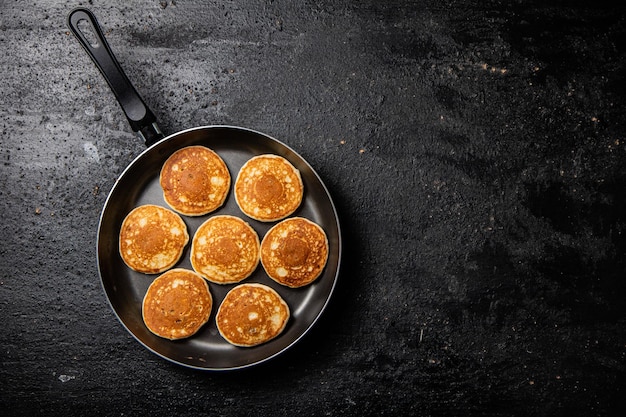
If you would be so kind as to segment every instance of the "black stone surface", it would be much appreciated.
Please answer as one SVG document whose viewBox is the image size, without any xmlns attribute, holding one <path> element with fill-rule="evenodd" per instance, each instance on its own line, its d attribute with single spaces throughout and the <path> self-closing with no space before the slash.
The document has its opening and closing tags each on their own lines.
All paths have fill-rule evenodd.
<svg viewBox="0 0 626 417">
<path fill-rule="evenodd" d="M 607 1 L 346 1 L 36 1 L 0 1 L 0 212 L 0 305 L 3 321 L 0 339 L 0 406 L 3 415 L 343 415 L 622 416 L 626 410 L 626 8 Z M 339 210 L 346 248 L 339 283 L 329 308 L 310 334 L 281 357 L 249 370 L 229 373 L 203 373 L 173 365 L 142 348 L 118 323 L 100 287 L 95 254 L 98 219 L 109 189 L 127 164 L 145 148 L 132 133 L 105 82 L 64 24 L 69 10 L 81 4 L 93 9 L 117 57 L 168 133 L 203 124 L 233 124 L 265 132 L 287 143 L 309 161 L 330 189 Z"/>
</svg>

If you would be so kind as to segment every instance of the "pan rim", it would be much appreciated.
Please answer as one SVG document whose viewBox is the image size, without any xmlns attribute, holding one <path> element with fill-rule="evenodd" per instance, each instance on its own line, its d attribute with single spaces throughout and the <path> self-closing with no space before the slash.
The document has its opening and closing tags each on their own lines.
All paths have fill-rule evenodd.
<svg viewBox="0 0 626 417">
<path fill-rule="evenodd" d="M 336 207 L 328 189 L 318 174 L 305 158 L 288 145 L 269 135 L 253 129 L 232 125 L 204 125 L 185 129 L 169 135 L 161 139 L 137 155 L 124 169 L 117 177 L 107 196 L 100 214 L 96 239 L 96 258 L 100 283 L 109 306 L 125 330 L 147 350 L 169 362 L 188 368 L 204 371 L 225 372 L 249 368 L 271 360 L 284 353 L 302 340 L 313 328 L 325 311 L 329 304 L 336 287 L 341 268 L 343 246 L 341 228 Z M 137 336 L 124 321 L 114 306 L 105 283 L 100 252 L 103 221 L 115 193 L 121 181 L 135 165 L 162 144 L 173 140 L 189 132 L 212 129 L 223 129 L 244 131 L 264 137 L 297 156 L 307 167 L 314 176 L 318 184 L 323 190 L 328 200 L 330 208 L 334 217 L 337 234 L 337 253 L 336 270 L 332 279 L 332 283 L 319 310 L 302 331 L 296 337 L 283 347 L 265 357 L 241 365 L 220 367 L 208 366 L 199 366 L 174 359 L 151 347 Z"/>
</svg>

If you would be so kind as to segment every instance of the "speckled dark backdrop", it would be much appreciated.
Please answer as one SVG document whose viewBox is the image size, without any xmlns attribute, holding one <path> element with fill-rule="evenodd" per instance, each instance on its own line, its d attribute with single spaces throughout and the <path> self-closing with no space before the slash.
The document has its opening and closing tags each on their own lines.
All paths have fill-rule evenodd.
<svg viewBox="0 0 626 417">
<path fill-rule="evenodd" d="M 145 148 L 130 130 L 107 85 L 64 24 L 67 14 L 79 1 L 0 1 L 0 212 L 0 306 L 3 322 L 0 338 L 0 405 L 4 415 L 395 415 L 522 415 L 526 416 L 623 415 L 626 409 L 626 8 L 607 1 L 192 1 L 83 1 L 95 12 L 116 55 L 168 133 L 204 124 L 235 124 L 265 132 L 289 144 L 313 165 L 331 191 L 340 213 L 346 250 L 340 279 L 331 304 L 312 332 L 282 357 L 250 370 L 223 374 L 200 373 L 168 363 L 143 349 L 118 323 L 100 287 L 94 252 L 99 214 L 109 189 L 127 164 Z"/>
</svg>

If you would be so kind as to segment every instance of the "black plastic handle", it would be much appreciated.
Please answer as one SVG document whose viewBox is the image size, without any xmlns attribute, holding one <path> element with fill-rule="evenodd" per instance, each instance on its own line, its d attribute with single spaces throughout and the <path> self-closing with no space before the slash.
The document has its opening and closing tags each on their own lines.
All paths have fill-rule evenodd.
<svg viewBox="0 0 626 417">
<path fill-rule="evenodd" d="M 148 147 L 159 140 L 164 136 L 156 123 L 156 118 L 131 83 L 113 54 L 94 15 L 87 8 L 77 8 L 69 13 L 67 21 L 68 26 L 96 65 L 106 80 L 122 108 L 133 131 L 138 132 Z"/>
</svg>

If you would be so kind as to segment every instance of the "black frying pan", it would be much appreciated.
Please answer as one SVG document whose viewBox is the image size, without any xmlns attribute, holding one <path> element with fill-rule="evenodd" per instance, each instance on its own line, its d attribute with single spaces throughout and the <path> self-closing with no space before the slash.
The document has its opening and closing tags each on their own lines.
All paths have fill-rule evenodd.
<svg viewBox="0 0 626 417">
<path fill-rule="evenodd" d="M 124 73 L 112 53 L 93 14 L 88 9 L 80 8 L 72 11 L 68 17 L 68 25 L 106 79 L 125 113 L 131 126 L 145 141 L 148 148 L 135 159 L 120 176 L 109 194 L 101 215 L 97 240 L 97 257 L 101 281 L 110 305 L 125 328 L 149 350 L 175 363 L 193 368 L 208 370 L 226 370 L 246 367 L 263 362 L 280 354 L 300 340 L 315 323 L 327 305 L 338 277 L 341 255 L 341 238 L 338 217 L 329 193 L 319 177 L 306 161 L 288 146 L 265 134 L 245 128 L 230 126 L 203 126 L 186 130 L 164 137 L 157 125 L 155 117 L 145 104 Z M 321 276 L 311 285 L 298 289 L 283 287 L 271 280 L 260 266 L 245 282 L 259 282 L 270 286 L 280 293 L 290 307 L 291 319 L 281 335 L 265 344 L 250 348 L 236 347 L 227 343 L 220 335 L 215 324 L 215 311 L 232 285 L 209 284 L 214 301 L 214 310 L 209 321 L 195 336 L 175 342 L 154 336 L 142 322 L 141 305 L 145 292 L 155 276 L 142 274 L 131 270 L 123 263 L 118 250 L 118 236 L 123 219 L 136 206 L 149 203 L 166 206 L 158 179 L 161 166 L 174 151 L 190 145 L 204 145 L 214 150 L 222 157 L 234 178 L 243 164 L 253 156 L 269 153 L 279 155 L 290 161 L 301 173 L 305 192 L 302 204 L 293 215 L 309 218 L 323 227 L 329 239 L 329 257 L 327 265 Z M 238 208 L 231 191 L 224 206 L 210 215 L 198 217 L 184 217 L 191 237 L 202 222 L 213 214 L 228 214 L 238 216 L 249 222 L 261 239 L 274 223 L 262 223 L 246 217 Z M 188 247 L 177 267 L 191 269 Z"/>
</svg>

